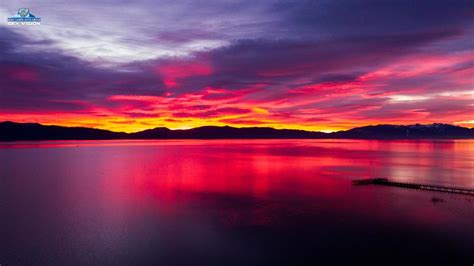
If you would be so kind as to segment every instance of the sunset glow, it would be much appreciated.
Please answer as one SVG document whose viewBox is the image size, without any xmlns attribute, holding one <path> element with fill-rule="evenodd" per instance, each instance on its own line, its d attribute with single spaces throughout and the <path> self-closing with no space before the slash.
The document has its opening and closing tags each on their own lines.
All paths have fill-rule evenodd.
<svg viewBox="0 0 474 266">
<path fill-rule="evenodd" d="M 355 2 L 343 5 L 332 1 L 319 3 L 301 2 L 215 2 L 201 10 L 192 2 L 176 5 L 171 2 L 156 9 L 153 0 L 107 7 L 108 12 L 103 12 L 101 4 L 77 2 L 67 13 L 48 10 L 45 5 L 30 8 L 45 19 L 41 26 L 23 28 L 0 25 L 0 121 L 33 122 L 66 126 L 82 126 L 128 132 L 133 132 L 156 127 L 180 129 L 211 125 L 245 127 L 252 126 L 311 130 L 328 132 L 373 124 L 447 123 L 467 127 L 474 127 L 474 69 L 472 7 L 468 2 L 438 4 L 417 2 L 418 8 L 404 3 L 367 5 Z M 16 3 L 1 3 L 0 10 L 2 20 L 16 11 Z M 72 16 L 88 20 L 87 25 L 66 18 Z M 127 24 L 133 21 L 142 21 L 146 17 L 146 23 Z M 65 9 L 66 5 L 58 5 L 57 10 Z M 362 12 L 365 16 L 363 22 L 358 17 Z M 132 8 L 134 13 L 122 13 Z M 146 15 L 153 9 L 153 17 Z M 113 18 L 124 17 L 125 22 Z"/>
</svg>

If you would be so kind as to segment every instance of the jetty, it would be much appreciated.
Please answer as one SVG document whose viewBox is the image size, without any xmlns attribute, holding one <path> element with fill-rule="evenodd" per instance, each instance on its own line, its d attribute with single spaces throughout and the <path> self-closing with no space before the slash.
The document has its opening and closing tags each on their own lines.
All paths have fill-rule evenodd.
<svg viewBox="0 0 474 266">
<path fill-rule="evenodd" d="M 404 188 L 422 190 L 441 192 L 469 195 L 474 196 L 474 189 L 468 188 L 453 187 L 425 184 L 414 183 L 410 183 L 391 181 L 386 178 L 375 178 L 371 179 L 366 179 L 356 180 L 352 181 L 352 184 L 357 186 L 362 185 L 375 185 L 390 186 Z"/>
</svg>

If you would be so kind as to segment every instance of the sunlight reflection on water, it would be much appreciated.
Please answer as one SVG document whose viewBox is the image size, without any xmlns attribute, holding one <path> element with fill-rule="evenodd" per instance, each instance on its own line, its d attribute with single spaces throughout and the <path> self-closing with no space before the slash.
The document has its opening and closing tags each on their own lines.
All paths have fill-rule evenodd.
<svg viewBox="0 0 474 266">
<path fill-rule="evenodd" d="M 393 252 L 406 254 L 398 257 L 430 255 L 436 261 L 442 259 L 432 255 L 434 251 L 442 251 L 445 260 L 465 259 L 474 246 L 474 214 L 473 201 L 470 197 L 386 187 L 351 187 L 351 179 L 384 177 L 400 181 L 440 184 L 474 188 L 474 140 L 414 141 L 318 140 L 147 140 L 115 141 L 57 141 L 1 143 L 0 196 L 2 227 L 7 240 L 0 244 L 0 262 L 15 264 L 118 264 L 185 264 L 196 262 L 207 264 L 273 264 L 277 262 L 293 262 L 302 256 L 313 262 L 323 258 L 346 260 L 357 258 L 359 252 L 375 251 L 388 256 Z M 432 197 L 442 198 L 439 204 L 432 201 Z"/>
</svg>

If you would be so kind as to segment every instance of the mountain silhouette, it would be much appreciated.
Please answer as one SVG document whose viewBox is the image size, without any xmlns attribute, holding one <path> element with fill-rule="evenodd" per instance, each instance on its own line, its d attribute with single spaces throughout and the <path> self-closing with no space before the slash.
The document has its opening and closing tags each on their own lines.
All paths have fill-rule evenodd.
<svg viewBox="0 0 474 266">
<path fill-rule="evenodd" d="M 129 134 L 104 130 L 80 127 L 49 126 L 33 123 L 17 123 L 8 121 L 0 123 L 0 140 L 6 141 L 19 140 L 88 140 L 111 139 L 127 138 Z"/>
<path fill-rule="evenodd" d="M 429 138 L 474 138 L 474 129 L 472 129 L 446 124 L 434 123 L 436 124 L 423 125 L 419 124 L 411 125 L 382 125 L 358 127 L 345 131 L 336 132 L 332 134 L 339 138 L 352 138 L 375 139 L 406 139 Z"/>
<path fill-rule="evenodd" d="M 238 128 L 227 126 L 220 127 L 216 126 L 205 126 L 191 129 L 181 130 L 173 130 L 163 127 L 154 128 L 134 133 L 127 133 L 89 128 L 79 127 L 48 126 L 34 123 L 18 123 L 6 121 L 7 122 L 0 122 L 0 141 L 29 140 L 91 140 L 114 139 L 292 139 L 290 138 L 299 139 L 344 138 L 355 139 L 412 139 L 435 138 L 474 138 L 474 129 L 446 124 L 435 124 L 423 125 L 419 124 L 411 125 L 380 125 L 359 127 L 344 131 L 330 133 L 285 129 L 277 129 L 266 127 L 256 127 Z"/>
<path fill-rule="evenodd" d="M 179 139 L 242 139 L 283 138 L 322 138 L 328 135 L 324 133 L 299 130 L 278 129 L 263 127 L 238 128 L 227 126 L 220 127 L 216 126 L 204 126 L 196 128 L 184 130 L 172 130 L 165 128 L 157 128 L 131 134 L 130 136 L 147 139 L 164 139 L 168 138 Z"/>
</svg>

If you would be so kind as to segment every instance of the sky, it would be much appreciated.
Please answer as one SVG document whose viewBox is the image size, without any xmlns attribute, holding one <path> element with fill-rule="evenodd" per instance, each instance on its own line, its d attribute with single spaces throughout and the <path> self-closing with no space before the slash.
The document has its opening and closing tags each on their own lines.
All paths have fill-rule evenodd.
<svg viewBox="0 0 474 266">
<path fill-rule="evenodd" d="M 149 0 L 127 1 L 0 1 L 0 121 L 32 122 L 68 126 L 81 126 L 129 132 L 158 127 L 181 129 L 209 125 L 245 127 L 252 126 L 312 130 L 328 132 L 375 124 L 447 123 L 474 128 L 474 1 L 404 0 L 393 1 L 377 0 L 303 0 L 247 1 L 227 0 L 161 1 Z M 7 18 L 13 16 L 20 7 L 25 7 L 42 20 L 39 26 L 15 26 L 7 24 Z"/>
</svg>

